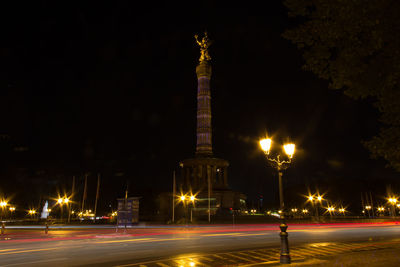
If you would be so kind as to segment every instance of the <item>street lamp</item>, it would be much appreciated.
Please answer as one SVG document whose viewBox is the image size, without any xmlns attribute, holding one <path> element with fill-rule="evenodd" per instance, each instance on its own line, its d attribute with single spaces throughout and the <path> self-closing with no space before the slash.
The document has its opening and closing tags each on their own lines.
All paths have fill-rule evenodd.
<svg viewBox="0 0 400 267">
<path fill-rule="evenodd" d="M 13 206 L 11 206 L 9 207 L 10 215 L 10 219 L 12 219 L 12 216 L 13 212 L 17 209 Z"/>
<path fill-rule="evenodd" d="M 319 194 L 316 198 L 315 196 L 310 194 L 311 195 L 307 196 L 307 200 L 311 202 L 311 203 L 313 207 L 315 203 L 315 216 L 317 219 L 318 222 L 319 220 L 319 205 L 321 204 L 322 200 L 324 200 L 322 196 L 320 195 Z"/>
<path fill-rule="evenodd" d="M 384 215 L 385 208 L 383 207 L 379 207 L 377 208 L 379 215 L 383 215 L 382 214 Z"/>
<path fill-rule="evenodd" d="M 280 211 L 282 211 L 280 217 L 281 221 L 280 228 L 281 245 L 280 262 L 283 263 L 290 263 L 291 261 L 289 252 L 288 235 L 286 231 L 288 227 L 285 221 L 284 203 L 283 194 L 282 180 L 283 170 L 287 169 L 292 161 L 293 156 L 295 151 L 295 144 L 285 144 L 283 147 L 284 152 L 288 155 L 288 160 L 280 160 L 280 154 L 278 154 L 276 158 L 271 157 L 270 151 L 272 144 L 272 139 L 268 138 L 259 141 L 260 146 L 265 154 L 267 159 L 272 166 L 276 168 L 278 172 L 279 182 Z"/>
<path fill-rule="evenodd" d="M 338 212 L 339 211 L 342 215 L 345 215 L 346 209 L 344 208 L 339 208 Z"/>
<path fill-rule="evenodd" d="M 2 210 L 1 218 L 2 220 L 4 215 L 5 217 L 5 209 L 8 204 L 7 201 L 3 200 L 1 201 L 0 202 L 0 206 Z"/>
<path fill-rule="evenodd" d="M 188 198 L 187 196 L 182 194 L 179 198 L 180 201 L 183 202 L 184 207 L 186 207 L 186 211 L 188 210 L 189 206 L 188 202 L 191 202 L 193 206 L 196 199 L 195 195 L 190 195 Z M 193 217 L 192 210 L 192 206 L 190 210 L 191 211 L 190 218 L 190 222 L 192 222 Z"/>
<path fill-rule="evenodd" d="M 331 206 L 329 206 L 326 208 L 330 215 L 330 217 L 332 217 L 332 213 L 336 212 L 335 211 L 335 207 Z"/>
<path fill-rule="evenodd" d="M 28 212 L 28 214 L 32 217 L 34 217 L 35 213 L 36 215 L 36 210 L 32 209 L 31 208 Z"/>
<path fill-rule="evenodd" d="M 387 201 L 391 204 L 392 210 L 391 208 L 392 212 L 392 216 L 395 217 L 395 206 L 398 201 L 397 198 L 393 197 L 391 197 L 387 199 L 389 200 Z"/>
<path fill-rule="evenodd" d="M 64 204 L 68 206 L 68 205 L 70 201 L 68 197 L 64 196 L 65 197 L 58 197 L 57 202 L 57 204 L 59 204 L 61 209 L 60 213 L 61 211 L 60 218 L 62 222 L 63 219 L 63 209 L 62 207 Z"/>
</svg>

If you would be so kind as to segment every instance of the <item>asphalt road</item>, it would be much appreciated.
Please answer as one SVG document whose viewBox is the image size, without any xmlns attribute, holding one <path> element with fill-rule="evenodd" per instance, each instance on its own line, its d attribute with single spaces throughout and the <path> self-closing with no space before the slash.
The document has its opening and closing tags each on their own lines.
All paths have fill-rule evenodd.
<svg viewBox="0 0 400 267">
<path fill-rule="evenodd" d="M 82 266 L 86 265 L 101 266 L 131 265 L 138 263 L 144 264 L 160 261 L 159 266 L 163 266 L 160 260 L 175 257 L 195 257 L 201 255 L 213 255 L 217 253 L 254 249 L 277 249 L 280 244 L 278 225 L 256 225 L 222 226 L 198 227 L 178 227 L 136 228 L 125 231 L 121 229 L 117 232 L 113 229 L 63 229 L 57 230 L 51 229 L 47 235 L 41 230 L 23 229 L 25 230 L 7 229 L 0 242 L 0 266 Z M 348 223 L 350 224 L 306 225 L 289 225 L 289 241 L 291 248 L 307 245 L 316 245 L 320 246 L 328 242 L 332 245 L 345 242 L 350 244 L 355 242 L 374 241 L 384 242 L 400 240 L 400 224 L 394 223 L 360 224 Z"/>
</svg>

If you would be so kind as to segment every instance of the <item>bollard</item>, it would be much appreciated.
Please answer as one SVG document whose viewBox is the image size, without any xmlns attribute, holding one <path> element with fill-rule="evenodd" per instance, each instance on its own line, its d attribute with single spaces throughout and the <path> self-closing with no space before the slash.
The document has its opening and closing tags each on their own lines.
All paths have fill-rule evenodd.
<svg viewBox="0 0 400 267">
<path fill-rule="evenodd" d="M 48 224 L 46 221 L 45 228 L 45 234 L 48 234 L 49 226 L 48 228 Z"/>
<path fill-rule="evenodd" d="M 4 235 L 5 231 L 5 224 L 6 223 L 2 222 L 1 231 L 1 235 Z"/>
</svg>

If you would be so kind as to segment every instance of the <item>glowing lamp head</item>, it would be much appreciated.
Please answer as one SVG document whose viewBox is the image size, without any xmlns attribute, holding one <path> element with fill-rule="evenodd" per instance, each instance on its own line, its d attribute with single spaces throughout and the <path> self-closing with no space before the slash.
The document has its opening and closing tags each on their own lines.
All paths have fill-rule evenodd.
<svg viewBox="0 0 400 267">
<path fill-rule="evenodd" d="M 319 201 L 323 200 L 322 199 L 322 196 L 318 196 L 317 199 Z"/>
<path fill-rule="evenodd" d="M 293 144 L 286 144 L 285 146 L 284 144 L 284 149 L 285 153 L 290 157 L 288 158 L 292 158 L 294 154 L 295 150 L 295 145 Z"/>
<path fill-rule="evenodd" d="M 57 203 L 62 204 L 63 203 L 63 199 L 61 198 L 60 197 L 57 201 Z"/>
<path fill-rule="evenodd" d="M 263 151 L 268 154 L 270 150 L 272 142 L 272 139 L 268 138 L 264 139 L 263 139 L 259 141 L 260 146 Z"/>
<path fill-rule="evenodd" d="M 180 195 L 180 200 L 183 201 L 184 201 L 186 197 L 183 195 L 181 197 Z"/>
<path fill-rule="evenodd" d="M 311 201 L 315 198 L 312 196 L 308 196 L 308 200 Z"/>
<path fill-rule="evenodd" d="M 64 203 L 68 204 L 69 203 L 69 199 L 68 198 L 64 198 Z"/>
<path fill-rule="evenodd" d="M 195 196 L 191 195 L 193 196 L 190 196 L 190 201 L 192 201 L 192 203 L 195 199 Z"/>
<path fill-rule="evenodd" d="M 5 201 L 1 201 L 0 204 L 1 207 L 6 207 L 8 203 Z"/>
</svg>

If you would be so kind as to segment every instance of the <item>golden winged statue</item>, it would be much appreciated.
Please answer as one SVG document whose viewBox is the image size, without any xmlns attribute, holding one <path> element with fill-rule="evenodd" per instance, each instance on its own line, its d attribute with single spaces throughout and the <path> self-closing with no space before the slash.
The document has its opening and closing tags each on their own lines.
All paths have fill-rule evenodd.
<svg viewBox="0 0 400 267">
<path fill-rule="evenodd" d="M 211 58 L 208 52 L 208 48 L 212 43 L 213 42 L 208 39 L 207 31 L 206 33 L 205 31 L 204 36 L 201 41 L 198 40 L 198 36 L 197 34 L 194 36 L 198 45 L 200 46 L 200 50 L 201 54 L 199 59 L 200 63 L 211 60 Z"/>
</svg>

